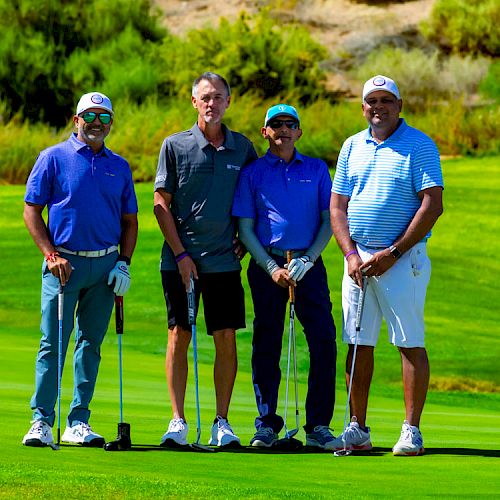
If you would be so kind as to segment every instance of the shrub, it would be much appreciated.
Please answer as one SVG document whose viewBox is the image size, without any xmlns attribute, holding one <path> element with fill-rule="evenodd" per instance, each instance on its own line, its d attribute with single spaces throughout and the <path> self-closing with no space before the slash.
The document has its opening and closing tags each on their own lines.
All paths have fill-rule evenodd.
<svg viewBox="0 0 500 500">
<path fill-rule="evenodd" d="M 498 103 L 500 100 L 500 60 L 497 60 L 491 63 L 489 67 L 488 73 L 484 80 L 481 82 L 480 87 L 481 92 L 488 98 L 495 99 Z"/>
<path fill-rule="evenodd" d="M 162 60 L 160 64 L 164 68 L 164 80 L 169 83 L 165 90 L 171 95 L 190 95 L 192 81 L 201 73 L 211 68 L 225 77 L 236 92 L 241 95 L 249 92 L 262 99 L 286 94 L 295 96 L 305 103 L 324 93 L 323 84 L 325 76 L 318 64 L 327 57 L 327 50 L 314 40 L 305 28 L 295 25 L 281 25 L 269 15 L 269 11 L 264 9 L 253 18 L 241 13 L 238 20 L 231 24 L 223 17 L 218 28 L 207 27 L 203 29 L 190 31 L 182 41 L 171 38 L 166 40 L 162 49 Z"/>
<path fill-rule="evenodd" d="M 362 83 L 375 74 L 383 74 L 394 79 L 397 83 L 403 98 L 405 108 L 411 111 L 428 107 L 445 100 L 455 100 L 461 97 L 468 99 L 478 90 L 479 84 L 486 74 L 489 64 L 488 60 L 482 57 L 474 58 L 470 56 L 463 57 L 456 55 L 442 58 L 437 50 L 429 54 L 419 49 L 414 49 L 407 51 L 400 49 L 387 48 L 371 53 L 365 62 L 352 73 L 360 80 L 359 91 L 360 96 Z"/>
<path fill-rule="evenodd" d="M 460 53 L 484 54 L 494 56 L 500 56 L 500 2 L 496 0 L 437 0 L 433 8 L 430 18 L 421 24 L 421 32 L 431 41 L 436 43 L 446 51 Z"/>
<path fill-rule="evenodd" d="M 11 110 L 11 115 L 19 111 L 31 121 L 41 120 L 62 127 L 73 110 L 76 98 L 81 92 L 99 88 L 101 83 L 112 76 L 117 80 L 130 80 L 137 86 L 138 77 L 130 74 L 132 61 L 148 61 L 150 45 L 158 42 L 164 37 L 164 30 L 159 26 L 158 15 L 151 12 L 151 0 L 120 0 L 76 2 L 45 0 L 0 0 L 0 87 Z M 149 89 L 156 76 L 154 69 L 146 71 L 142 62 L 141 74 L 149 74 Z M 123 70 L 117 76 L 116 69 L 110 72 L 109 60 L 112 66 L 122 66 Z"/>
</svg>

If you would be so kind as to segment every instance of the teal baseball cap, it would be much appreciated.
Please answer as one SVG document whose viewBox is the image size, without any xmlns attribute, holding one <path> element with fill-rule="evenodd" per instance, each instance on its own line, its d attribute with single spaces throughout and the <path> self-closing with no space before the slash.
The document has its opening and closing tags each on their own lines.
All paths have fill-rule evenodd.
<svg viewBox="0 0 500 500">
<path fill-rule="evenodd" d="M 277 116 L 286 115 L 291 117 L 298 122 L 300 122 L 299 116 L 297 110 L 292 106 L 285 104 L 278 104 L 273 106 L 268 109 L 266 114 L 264 126 L 266 127 L 271 119 Z"/>
</svg>

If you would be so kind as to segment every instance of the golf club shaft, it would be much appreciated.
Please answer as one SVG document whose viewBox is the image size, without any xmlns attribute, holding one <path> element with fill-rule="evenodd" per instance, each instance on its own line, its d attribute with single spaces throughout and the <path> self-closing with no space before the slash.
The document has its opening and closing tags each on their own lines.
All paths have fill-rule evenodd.
<svg viewBox="0 0 500 500">
<path fill-rule="evenodd" d="M 122 337 L 124 325 L 124 315 L 123 296 L 115 296 L 115 316 L 116 332 L 118 336 L 118 350 L 119 372 L 119 393 L 120 415 L 120 423 L 124 422 L 123 421 L 123 404 L 122 361 Z"/>
<path fill-rule="evenodd" d="M 197 346 L 196 316 L 196 300 L 193 275 L 190 276 L 190 285 L 187 293 L 188 309 L 188 321 L 191 325 L 193 349 L 194 372 L 195 384 L 195 397 L 197 420 L 197 437 L 196 444 L 200 444 L 201 432 L 201 420 L 200 411 L 199 392 L 198 369 Z"/>
<path fill-rule="evenodd" d="M 63 327 L 64 293 L 64 287 L 59 283 L 58 298 L 58 351 L 57 374 L 57 445 L 60 445 L 61 423 L 61 394 L 62 372 Z"/>
<path fill-rule="evenodd" d="M 362 315 L 366 290 L 368 283 L 368 278 L 362 275 L 362 287 L 360 288 L 356 313 L 355 324 L 355 340 L 353 354 L 351 362 L 348 390 L 344 421 L 344 432 L 346 430 L 350 406 L 350 401 L 352 389 L 355 365 L 358 344 L 360 332 Z M 344 438 L 344 452 L 346 449 L 346 442 Z"/>
</svg>

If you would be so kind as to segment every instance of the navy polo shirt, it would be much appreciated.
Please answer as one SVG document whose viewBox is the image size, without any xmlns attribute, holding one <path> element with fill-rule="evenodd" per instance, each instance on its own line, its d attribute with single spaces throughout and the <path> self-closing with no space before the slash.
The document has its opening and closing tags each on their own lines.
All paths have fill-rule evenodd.
<svg viewBox="0 0 500 500">
<path fill-rule="evenodd" d="M 295 151 L 294 157 L 289 164 L 269 151 L 265 155 L 246 167 L 241 174 L 235 196 L 232 212 L 234 216 L 255 219 L 254 231 L 263 247 L 273 246 L 282 250 L 291 248 L 296 249 L 308 249 L 314 241 L 321 224 L 320 212 L 329 209 L 331 190 L 331 178 L 326 163 L 319 159 L 306 156 Z"/>
<path fill-rule="evenodd" d="M 241 269 L 239 261 L 233 250 L 233 242 L 236 232 L 231 210 L 235 188 L 242 167 L 257 158 L 253 145 L 246 137 L 223 126 L 225 139 L 223 145 L 217 149 L 207 141 L 196 123 L 191 129 L 169 136 L 163 143 L 160 152 L 155 183 L 155 190 L 162 189 L 172 195 L 171 211 L 175 221 L 178 233 L 184 247 L 193 259 L 201 272 L 227 272 Z M 170 247 L 164 242 L 161 259 L 161 270 L 176 270 L 177 266 Z"/>
<path fill-rule="evenodd" d="M 122 215 L 137 213 L 138 207 L 130 168 L 126 160 L 104 146 L 96 155 L 93 150 L 73 133 L 68 140 L 44 150 L 39 155 L 27 181 L 25 201 L 31 203 L 48 207 L 48 227 L 52 242 L 56 246 L 61 246 L 73 251 L 84 250 L 100 250 L 119 244 L 122 231 L 121 226 Z"/>
</svg>

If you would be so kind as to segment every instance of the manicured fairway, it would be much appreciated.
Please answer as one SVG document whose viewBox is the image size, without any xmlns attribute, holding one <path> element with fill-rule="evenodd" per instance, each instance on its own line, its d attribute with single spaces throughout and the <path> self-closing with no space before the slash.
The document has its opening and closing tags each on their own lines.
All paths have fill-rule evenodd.
<svg viewBox="0 0 500 500">
<path fill-rule="evenodd" d="M 376 354 L 376 366 L 369 415 L 375 451 L 369 454 L 338 458 L 329 453 L 270 454 L 248 450 L 214 453 L 160 451 L 156 446 L 166 428 L 170 413 L 163 370 L 165 342 L 165 313 L 158 272 L 158 259 L 161 237 L 152 213 L 152 185 L 137 185 L 141 210 L 139 244 L 132 265 L 132 288 L 125 301 L 124 370 L 125 419 L 131 423 L 136 452 L 107 453 L 102 450 L 63 446 L 60 451 L 24 448 L 20 443 L 30 421 L 29 400 L 32 392 L 38 332 L 41 258 L 22 223 L 22 186 L 0 186 L 0 262 L 0 396 L 1 410 L 0 498 L 291 498 L 456 497 L 497 496 L 500 489 L 499 459 L 500 439 L 500 371 L 498 365 L 500 350 L 498 263 L 495 249 L 500 248 L 500 181 L 498 175 L 499 158 L 445 161 L 445 213 L 439 221 L 428 247 L 434 265 L 427 308 L 427 340 L 431 360 L 432 386 L 421 425 L 428 454 L 417 458 L 392 457 L 390 449 L 399 436 L 403 413 L 398 354 L 387 345 L 384 330 Z M 112 326 L 103 346 L 103 359 L 92 410 L 92 425 L 109 440 L 114 438 L 118 416 L 118 380 L 116 335 Z M 251 344 L 251 305 L 248 293 L 247 328 L 238 335 L 240 366 L 229 418 L 245 445 L 252 436 L 255 411 L 249 363 Z M 206 443 L 214 411 L 212 372 L 213 348 L 199 320 L 202 439 Z M 324 255 L 328 266 L 336 323 L 340 324 L 340 281 L 342 258 L 333 243 Z M 332 426 L 338 434 L 342 428 L 345 400 L 342 375 L 345 350 L 339 341 L 337 404 Z M 307 350 L 299 326 L 299 374 L 302 424 L 304 419 L 303 403 L 307 379 Z M 71 361 L 68 357 L 63 383 L 63 423 L 71 397 Z M 193 380 L 189 382 L 187 401 L 191 440 L 196 439 Z"/>
</svg>

